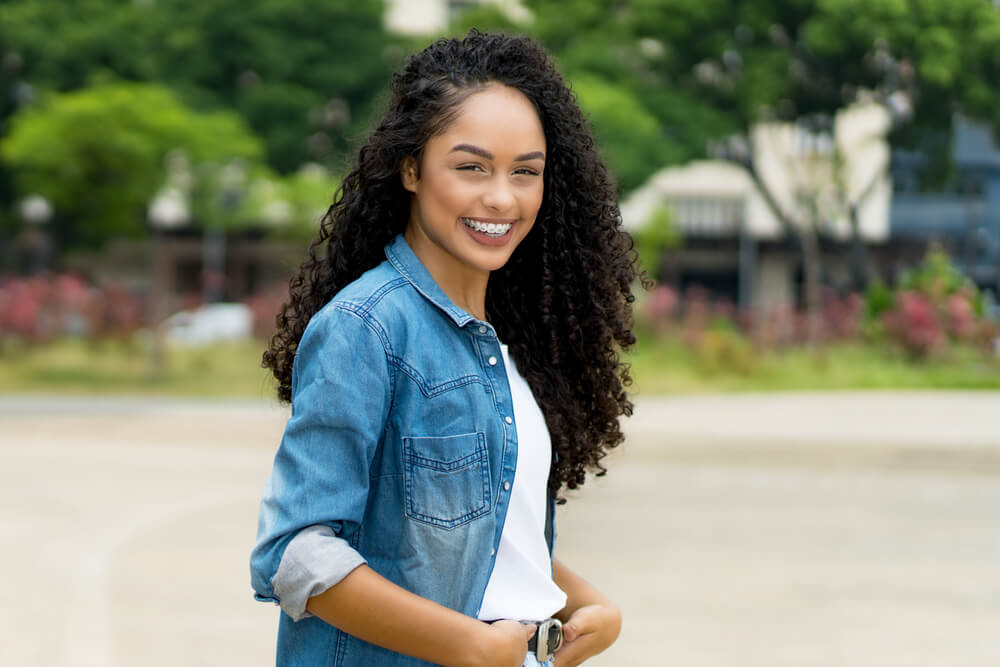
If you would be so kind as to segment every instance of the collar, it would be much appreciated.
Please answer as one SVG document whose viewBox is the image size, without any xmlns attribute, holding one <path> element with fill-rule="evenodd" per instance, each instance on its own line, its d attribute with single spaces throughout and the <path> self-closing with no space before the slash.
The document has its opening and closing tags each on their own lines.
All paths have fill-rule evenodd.
<svg viewBox="0 0 1000 667">
<path fill-rule="evenodd" d="M 458 327 L 463 327 L 475 319 L 472 315 L 455 305 L 438 285 L 422 263 L 412 250 L 402 234 L 398 234 L 385 248 L 385 253 L 391 265 L 405 278 L 413 285 L 416 290 L 437 307 L 448 315 Z"/>
</svg>

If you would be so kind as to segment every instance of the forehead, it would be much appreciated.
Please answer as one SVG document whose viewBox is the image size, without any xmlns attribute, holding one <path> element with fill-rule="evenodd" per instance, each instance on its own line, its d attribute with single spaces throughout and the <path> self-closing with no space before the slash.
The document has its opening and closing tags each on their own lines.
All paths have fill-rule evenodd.
<svg viewBox="0 0 1000 667">
<path fill-rule="evenodd" d="M 528 98 L 518 90 L 498 84 L 492 84 L 481 91 L 472 94 L 460 104 L 453 119 L 443 132 L 428 142 L 428 149 L 449 150 L 454 144 L 465 143 L 485 148 L 498 155 L 509 153 L 519 154 L 545 149 L 544 132 L 536 110 Z"/>
</svg>

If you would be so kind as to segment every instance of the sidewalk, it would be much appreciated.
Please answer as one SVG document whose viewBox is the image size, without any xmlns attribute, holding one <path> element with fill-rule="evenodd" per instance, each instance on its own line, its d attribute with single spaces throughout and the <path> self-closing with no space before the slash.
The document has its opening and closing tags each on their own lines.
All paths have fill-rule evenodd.
<svg viewBox="0 0 1000 667">
<path fill-rule="evenodd" d="M 712 396 L 640 399 L 633 419 L 625 420 L 626 442 L 604 459 L 609 474 L 565 495 L 570 501 L 558 509 L 557 555 L 611 596 L 625 613 L 621 640 L 587 666 L 784 667 L 937 667 L 944 664 L 986 667 L 1000 662 L 1000 393 L 937 392 L 930 394 L 873 393 Z M 9 574 L 6 605 L 0 605 L 0 664 L 79 667 L 272 666 L 276 609 L 251 600 L 246 563 L 254 532 L 259 495 L 289 410 L 275 402 L 0 396 L 0 567 Z"/>
<path fill-rule="evenodd" d="M 739 444 L 746 447 L 777 445 L 813 447 L 835 443 L 859 446 L 916 448 L 942 452 L 966 448 L 1000 450 L 1000 392 L 863 392 L 760 394 L 639 398 L 634 416 L 626 422 L 629 433 L 655 435 L 668 438 L 661 444 L 668 447 L 707 442 Z"/>
</svg>

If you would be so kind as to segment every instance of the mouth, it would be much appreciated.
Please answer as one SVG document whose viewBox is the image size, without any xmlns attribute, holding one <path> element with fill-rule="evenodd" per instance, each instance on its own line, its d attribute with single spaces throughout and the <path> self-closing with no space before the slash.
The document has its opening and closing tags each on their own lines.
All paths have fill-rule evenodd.
<svg viewBox="0 0 1000 667">
<path fill-rule="evenodd" d="M 486 235 L 491 238 L 501 238 L 508 234 L 514 223 L 509 222 L 505 223 L 485 222 L 470 218 L 460 218 L 460 220 L 465 226 L 475 231 Z"/>
</svg>

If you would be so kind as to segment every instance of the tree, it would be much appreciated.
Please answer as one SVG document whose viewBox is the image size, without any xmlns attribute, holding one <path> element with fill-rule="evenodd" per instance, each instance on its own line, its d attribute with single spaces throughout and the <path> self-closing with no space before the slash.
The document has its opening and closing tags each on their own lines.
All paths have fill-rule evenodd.
<svg viewBox="0 0 1000 667">
<path fill-rule="evenodd" d="M 659 119 L 665 135 L 693 141 L 692 152 L 703 153 L 710 144 L 720 148 L 715 153 L 743 164 L 791 238 L 797 240 L 804 257 L 807 300 L 814 312 L 818 311 L 820 268 L 818 233 L 812 220 L 824 217 L 817 209 L 793 210 L 780 203 L 760 177 L 751 137 L 753 128 L 766 121 L 788 121 L 817 136 L 829 135 L 834 115 L 867 92 L 899 119 L 913 113 L 908 123 L 897 123 L 890 137 L 895 145 L 912 146 L 934 154 L 924 180 L 929 186 L 949 178 L 951 122 L 956 109 L 1000 124 L 1000 99 L 993 83 L 1000 78 L 1000 14 L 990 0 L 740 0 L 598 1 L 575 0 L 565 3 L 529 2 L 535 17 L 533 29 L 572 73 L 593 72 L 629 90 L 649 114 Z M 854 210 L 867 187 L 857 192 L 844 192 L 844 208 Z M 645 165 L 648 174 L 663 165 Z"/>
<path fill-rule="evenodd" d="M 39 193 L 53 203 L 57 215 L 53 222 L 55 235 L 61 246 L 98 246 L 113 236 L 137 236 L 143 233 L 146 207 L 165 179 L 164 159 L 170 150 L 181 149 L 196 163 L 223 162 L 235 157 L 253 161 L 262 159 L 264 149 L 237 115 L 223 112 L 199 113 L 187 108 L 169 89 L 149 84 L 105 83 L 71 93 L 54 93 L 44 97 L 37 106 L 24 107 L 13 117 L 9 134 L 0 144 L 0 157 L 14 169 L 18 188 L 22 194 Z"/>
<path fill-rule="evenodd" d="M 96 72 L 104 71 L 124 80 L 164 83 L 180 92 L 183 100 L 197 109 L 233 108 L 245 116 L 253 130 L 265 139 L 270 164 L 282 172 L 294 171 L 301 164 L 319 159 L 336 168 L 351 146 L 351 139 L 366 128 L 380 92 L 385 90 L 391 72 L 402 58 L 402 52 L 382 26 L 383 3 L 378 0 L 258 0 L 250 4 L 233 0 L 166 0 L 126 2 L 119 0 L 4 0 L 0 5 L 0 69 L 11 81 L 13 94 L 0 99 L 0 137 L 4 134 L 3 121 L 20 106 L 45 91 L 71 91 L 87 85 Z"/>
<path fill-rule="evenodd" d="M 386 89 L 392 71 L 403 56 L 383 27 L 383 3 L 377 0 L 258 0 L 250 4 L 239 0 L 160 0 L 150 10 L 150 20 L 162 28 L 147 46 L 157 54 L 157 75 L 198 106 L 222 106 L 238 110 L 267 144 L 268 162 L 281 172 L 291 172 L 308 161 L 322 161 L 338 170 L 355 136 L 365 131 L 379 95 Z"/>
</svg>

